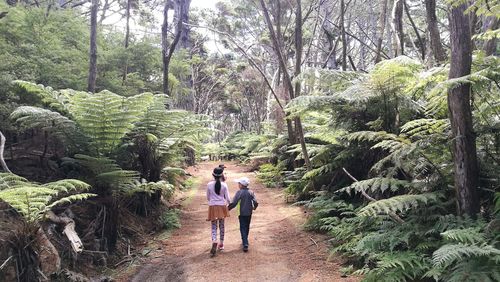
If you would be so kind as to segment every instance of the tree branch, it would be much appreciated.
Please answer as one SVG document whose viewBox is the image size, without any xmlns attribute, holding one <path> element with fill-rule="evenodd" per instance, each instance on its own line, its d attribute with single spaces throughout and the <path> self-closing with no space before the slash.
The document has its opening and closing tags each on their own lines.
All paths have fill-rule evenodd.
<svg viewBox="0 0 500 282">
<path fill-rule="evenodd" d="M 232 42 L 235 46 L 257 71 L 260 73 L 269 89 L 272 93 L 276 101 L 283 112 L 284 112 L 284 108 L 272 86 L 267 77 L 263 71 L 257 64 L 253 58 L 242 48 L 243 44 L 239 42 L 230 35 L 229 34 L 210 27 L 205 26 L 201 26 L 192 24 L 184 23 L 188 26 L 198 28 L 204 28 L 224 36 Z"/>
</svg>

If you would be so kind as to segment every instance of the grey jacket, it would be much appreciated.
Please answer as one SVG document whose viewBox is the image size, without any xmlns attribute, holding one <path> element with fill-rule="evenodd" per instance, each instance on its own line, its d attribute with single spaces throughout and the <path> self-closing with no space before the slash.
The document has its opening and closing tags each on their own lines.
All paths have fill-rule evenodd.
<svg viewBox="0 0 500 282">
<path fill-rule="evenodd" d="M 238 190 L 229 206 L 229 210 L 233 209 L 238 203 L 240 200 L 240 216 L 250 216 L 252 215 L 252 211 L 256 209 L 258 205 L 254 192 L 248 189 L 248 188 L 245 188 Z"/>
</svg>

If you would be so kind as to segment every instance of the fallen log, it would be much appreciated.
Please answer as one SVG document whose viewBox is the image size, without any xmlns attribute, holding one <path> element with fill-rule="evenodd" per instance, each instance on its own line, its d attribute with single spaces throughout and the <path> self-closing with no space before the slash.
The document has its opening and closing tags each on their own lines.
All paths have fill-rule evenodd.
<svg viewBox="0 0 500 282">
<path fill-rule="evenodd" d="M 55 212 L 50 211 L 46 213 L 47 219 L 48 219 L 55 223 L 61 224 L 65 225 L 64 226 L 63 232 L 69 240 L 71 244 L 72 248 L 75 252 L 75 253 L 79 253 L 83 251 L 83 244 L 80 238 L 76 232 L 75 229 L 75 224 L 74 220 L 68 217 L 64 216 L 59 216 L 54 213 Z"/>
</svg>

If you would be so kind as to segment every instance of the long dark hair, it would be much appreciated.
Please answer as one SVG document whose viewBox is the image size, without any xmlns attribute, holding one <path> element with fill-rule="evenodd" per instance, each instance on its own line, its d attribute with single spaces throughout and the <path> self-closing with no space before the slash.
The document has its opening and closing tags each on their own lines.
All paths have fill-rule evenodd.
<svg viewBox="0 0 500 282">
<path fill-rule="evenodd" d="M 212 174 L 214 177 L 216 181 L 215 184 L 215 191 L 217 195 L 220 195 L 221 187 L 221 178 L 223 175 L 223 169 L 218 167 L 214 169 Z"/>
</svg>

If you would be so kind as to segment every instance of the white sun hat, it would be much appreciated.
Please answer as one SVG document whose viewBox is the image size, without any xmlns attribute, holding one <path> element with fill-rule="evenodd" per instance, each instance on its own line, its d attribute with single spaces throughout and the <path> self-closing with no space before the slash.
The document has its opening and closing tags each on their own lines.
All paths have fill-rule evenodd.
<svg viewBox="0 0 500 282">
<path fill-rule="evenodd" d="M 235 180 L 235 182 L 242 184 L 244 186 L 248 186 L 250 184 L 250 180 L 246 177 L 242 177 L 240 178 Z"/>
</svg>

